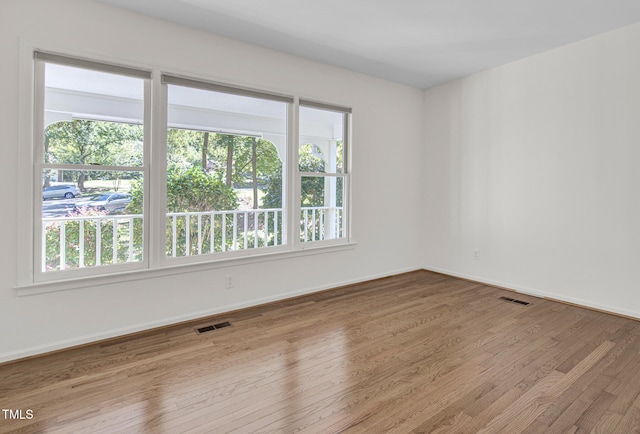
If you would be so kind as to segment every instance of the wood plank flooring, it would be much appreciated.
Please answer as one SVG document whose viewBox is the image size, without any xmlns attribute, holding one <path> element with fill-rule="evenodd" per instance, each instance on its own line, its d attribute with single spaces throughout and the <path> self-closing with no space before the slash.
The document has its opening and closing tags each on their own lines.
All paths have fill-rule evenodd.
<svg viewBox="0 0 640 434">
<path fill-rule="evenodd" d="M 203 320 L 0 366 L 0 407 L 9 410 L 22 410 L 23 419 L 12 419 L 7 412 L 0 413 L 0 432 L 36 433 L 294 433 L 623 433 L 640 432 L 640 322 L 515 293 L 425 271 L 417 271 Z M 198 335 L 193 328 L 224 321 L 234 325 Z M 498 299 L 500 295 L 531 302 L 528 307 Z M 25 410 L 32 410 L 33 417 L 27 420 Z"/>
</svg>

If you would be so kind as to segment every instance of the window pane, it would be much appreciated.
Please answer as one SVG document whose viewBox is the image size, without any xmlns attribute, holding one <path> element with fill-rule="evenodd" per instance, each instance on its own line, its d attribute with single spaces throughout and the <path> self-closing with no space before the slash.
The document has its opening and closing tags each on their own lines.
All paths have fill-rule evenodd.
<svg viewBox="0 0 640 434">
<path fill-rule="evenodd" d="M 344 173 L 343 158 L 344 113 L 300 106 L 300 126 L 299 171 L 308 172 Z"/>
<path fill-rule="evenodd" d="M 41 238 L 41 272 L 101 267 L 143 261 L 143 194 L 144 140 L 143 133 L 145 80 L 140 78 L 44 62 L 44 89 L 43 126 L 42 161 L 46 166 L 39 175 L 42 187 L 42 202 L 39 233 Z M 141 170 L 126 170 L 137 166 Z M 86 167 L 74 169 L 74 165 Z"/>
<path fill-rule="evenodd" d="M 84 164 L 142 166 L 143 136 L 142 126 L 144 115 L 144 80 L 130 77 L 73 67 L 51 64 L 46 64 L 45 76 L 44 149 L 44 162 L 56 164 Z"/>
<path fill-rule="evenodd" d="M 169 258 L 273 246 L 284 244 L 283 229 L 284 215 L 282 210 L 284 157 L 286 153 L 286 125 L 287 103 L 180 86 L 168 85 L 167 177 L 167 240 L 166 253 Z"/>
<path fill-rule="evenodd" d="M 301 200 L 300 241 L 305 242 L 341 238 L 345 237 L 344 228 L 344 213 L 343 209 L 344 183 L 344 177 L 328 176 L 302 176 L 301 181 Z"/>
<path fill-rule="evenodd" d="M 45 169 L 42 174 L 43 185 L 42 194 L 42 272 L 74 269 L 141 261 L 143 256 L 142 173 L 135 171 L 99 171 L 57 170 Z M 84 189 L 78 188 L 81 180 Z"/>
<path fill-rule="evenodd" d="M 143 129 L 141 125 L 137 125 L 109 122 L 85 120 L 73 120 L 71 121 L 61 121 L 48 126 L 45 130 L 45 163 L 56 164 L 84 164 L 114 166 L 143 166 Z"/>
</svg>

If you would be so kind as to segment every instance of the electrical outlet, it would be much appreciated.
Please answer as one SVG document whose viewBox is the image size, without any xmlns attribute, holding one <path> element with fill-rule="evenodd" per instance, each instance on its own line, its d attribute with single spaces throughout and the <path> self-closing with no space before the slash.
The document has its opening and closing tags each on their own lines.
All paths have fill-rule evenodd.
<svg viewBox="0 0 640 434">
<path fill-rule="evenodd" d="M 234 279 L 232 274 L 228 274 L 225 278 L 225 288 L 228 289 L 233 288 L 234 286 Z"/>
<path fill-rule="evenodd" d="M 475 251 L 474 249 L 473 255 L 473 259 L 477 261 L 480 260 L 480 250 L 476 249 Z"/>
</svg>

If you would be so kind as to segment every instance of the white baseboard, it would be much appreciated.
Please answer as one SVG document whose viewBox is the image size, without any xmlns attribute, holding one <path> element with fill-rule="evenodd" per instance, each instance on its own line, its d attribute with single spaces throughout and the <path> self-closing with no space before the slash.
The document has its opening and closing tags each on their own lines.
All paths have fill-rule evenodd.
<svg viewBox="0 0 640 434">
<path fill-rule="evenodd" d="M 152 329 L 222 314 L 240 309 L 247 308 L 340 287 L 419 270 L 426 270 L 490 285 L 541 298 L 548 298 L 610 313 L 640 319 L 640 312 L 633 311 L 617 307 L 595 303 L 587 300 L 563 296 L 538 289 L 526 287 L 510 283 L 467 274 L 430 266 L 417 266 L 338 282 L 274 295 L 219 307 L 195 312 L 131 326 L 54 342 L 10 352 L 0 353 L 0 363 L 11 361 L 108 339 Z"/>
<path fill-rule="evenodd" d="M 596 303 L 588 300 L 570 297 L 541 290 L 495 280 L 489 279 L 482 277 L 429 266 L 424 266 L 423 270 L 431 271 L 451 276 L 465 279 L 529 295 L 541 298 L 546 298 L 577 305 L 583 307 L 640 320 L 640 312 L 630 310 L 618 307 Z"/>
<path fill-rule="evenodd" d="M 163 319 L 161 320 L 144 323 L 98 333 L 90 334 L 31 347 L 11 352 L 0 353 L 0 363 L 2 363 L 82 345 L 148 330 L 194 320 L 237 310 L 247 308 L 331 289 L 347 285 L 360 283 L 404 273 L 424 269 L 418 266 L 349 280 L 335 282 L 331 284 L 312 287 L 271 296 L 223 306 L 213 309 L 209 309 Z"/>
</svg>

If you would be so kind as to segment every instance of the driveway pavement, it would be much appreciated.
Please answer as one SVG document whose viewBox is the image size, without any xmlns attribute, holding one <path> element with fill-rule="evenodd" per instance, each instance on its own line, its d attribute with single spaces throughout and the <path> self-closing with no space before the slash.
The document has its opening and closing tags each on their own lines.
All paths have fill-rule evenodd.
<svg viewBox="0 0 640 434">
<path fill-rule="evenodd" d="M 84 199 L 80 196 L 72 199 L 48 199 L 42 201 L 42 218 L 53 217 L 63 217 L 67 215 L 74 210 L 74 204 L 79 201 Z"/>
</svg>

